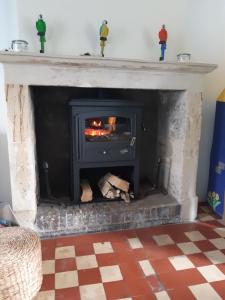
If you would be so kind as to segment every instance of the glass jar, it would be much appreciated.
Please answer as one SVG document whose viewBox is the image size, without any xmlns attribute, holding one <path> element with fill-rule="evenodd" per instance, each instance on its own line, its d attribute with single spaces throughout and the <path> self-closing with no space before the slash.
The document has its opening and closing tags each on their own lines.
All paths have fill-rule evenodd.
<svg viewBox="0 0 225 300">
<path fill-rule="evenodd" d="M 186 63 L 190 62 L 191 56 L 191 54 L 187 53 L 181 53 L 177 55 L 177 61 L 179 62 Z"/>
<path fill-rule="evenodd" d="M 28 42 L 24 40 L 13 40 L 11 44 L 11 46 L 12 50 L 16 52 L 25 51 L 28 49 Z"/>
</svg>

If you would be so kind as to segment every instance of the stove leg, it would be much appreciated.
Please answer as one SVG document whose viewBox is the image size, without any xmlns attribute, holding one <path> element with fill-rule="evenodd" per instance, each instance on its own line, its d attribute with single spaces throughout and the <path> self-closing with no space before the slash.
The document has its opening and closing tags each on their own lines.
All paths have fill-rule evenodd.
<svg viewBox="0 0 225 300">
<path fill-rule="evenodd" d="M 75 170 L 74 168 L 74 172 L 73 175 L 74 173 L 73 184 L 73 200 L 74 204 L 80 204 L 80 170 L 81 169 L 77 168 Z"/>
<path fill-rule="evenodd" d="M 139 190 L 139 174 L 140 170 L 139 169 L 139 165 L 135 165 L 137 166 L 134 166 L 133 175 L 133 179 L 134 193 L 134 197 L 137 198 L 138 198 Z"/>
</svg>

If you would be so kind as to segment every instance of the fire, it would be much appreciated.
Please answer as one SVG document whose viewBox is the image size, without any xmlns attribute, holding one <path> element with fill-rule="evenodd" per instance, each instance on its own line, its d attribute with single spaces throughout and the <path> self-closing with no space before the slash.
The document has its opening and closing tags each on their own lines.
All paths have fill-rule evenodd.
<svg viewBox="0 0 225 300">
<path fill-rule="evenodd" d="M 87 128 L 84 130 L 84 134 L 87 136 L 105 136 L 110 134 L 111 133 L 110 130 L 100 129 Z"/>
<path fill-rule="evenodd" d="M 89 128 L 85 128 L 84 133 L 87 136 L 105 136 L 111 134 L 114 130 L 115 132 L 116 121 L 116 117 L 110 117 L 108 118 L 108 122 L 107 124 L 109 128 L 108 129 L 104 129 L 104 124 L 102 121 L 102 120 L 95 118 L 97 119 L 90 119 L 89 122 Z"/>
<path fill-rule="evenodd" d="M 90 122 L 90 127 L 93 128 L 102 128 L 102 124 L 103 125 L 101 120 L 97 119 L 94 119 L 90 120 L 89 124 Z"/>
</svg>

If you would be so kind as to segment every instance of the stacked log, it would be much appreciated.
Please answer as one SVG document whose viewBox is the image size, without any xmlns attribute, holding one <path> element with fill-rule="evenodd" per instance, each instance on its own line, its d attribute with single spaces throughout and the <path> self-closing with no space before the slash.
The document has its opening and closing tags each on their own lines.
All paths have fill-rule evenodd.
<svg viewBox="0 0 225 300">
<path fill-rule="evenodd" d="M 124 200 L 126 202 L 130 202 L 129 186 L 130 184 L 129 182 L 114 175 L 110 173 L 108 173 L 105 175 L 99 180 L 98 185 L 102 194 L 105 198 L 111 199 L 120 198 Z"/>
<path fill-rule="evenodd" d="M 93 200 L 93 193 L 90 185 L 87 179 L 85 179 L 81 181 L 81 202 L 89 202 Z"/>
<path fill-rule="evenodd" d="M 99 180 L 98 185 L 101 192 L 103 196 L 104 197 L 108 199 L 118 199 L 120 198 L 126 202 L 129 203 L 131 198 L 133 198 L 133 194 L 129 193 L 129 189 L 130 183 L 127 181 L 121 178 L 110 173 L 108 173 L 105 175 Z M 93 192 L 90 185 L 88 180 L 86 179 L 85 179 L 81 181 L 81 202 L 89 202 L 93 200 Z"/>
</svg>

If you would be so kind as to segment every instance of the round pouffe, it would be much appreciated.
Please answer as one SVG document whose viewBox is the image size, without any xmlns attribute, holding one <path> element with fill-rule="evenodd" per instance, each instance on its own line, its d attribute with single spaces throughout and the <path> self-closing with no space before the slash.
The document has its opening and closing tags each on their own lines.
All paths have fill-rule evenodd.
<svg viewBox="0 0 225 300">
<path fill-rule="evenodd" d="M 0 300 L 31 300 L 37 293 L 41 287 L 42 279 L 42 269 L 41 248 L 41 244 L 38 235 L 31 230 L 19 227 L 0 228 Z"/>
</svg>

